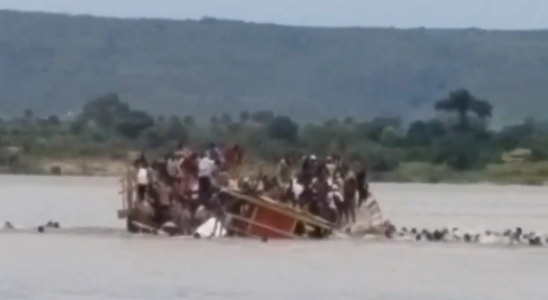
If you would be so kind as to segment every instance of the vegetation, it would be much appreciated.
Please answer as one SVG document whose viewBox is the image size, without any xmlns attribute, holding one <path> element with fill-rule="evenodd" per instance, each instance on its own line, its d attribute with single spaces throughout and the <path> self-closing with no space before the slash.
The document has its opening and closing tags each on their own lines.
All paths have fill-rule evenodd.
<svg viewBox="0 0 548 300">
<path fill-rule="evenodd" d="M 2 118 L 21 114 L 25 108 L 32 108 L 37 118 L 79 110 L 86 100 L 114 90 L 133 107 L 155 114 L 190 114 L 198 121 L 204 121 L 219 111 L 235 115 L 244 110 L 256 111 L 266 109 L 302 122 L 318 122 L 334 117 L 339 118 L 372 119 L 378 116 L 404 116 L 403 122 L 430 117 L 434 102 L 456 88 L 464 86 L 490 100 L 497 110 L 490 124 L 496 127 L 521 122 L 525 117 L 544 118 L 548 108 L 546 79 L 548 75 L 548 31 L 511 31 L 413 29 L 405 30 L 385 28 L 308 28 L 226 21 L 208 18 L 198 21 L 136 20 L 0 11 L 0 110 Z"/>
<path fill-rule="evenodd" d="M 63 118 L 53 115 L 46 118 L 36 118 L 31 110 L 26 110 L 22 117 L 0 121 L 0 145 L 5 149 L 20 147 L 20 155 L 4 155 L 0 162 L 9 169 L 32 158 L 68 159 L 73 158 L 105 158 L 116 160 L 125 157 L 128 150 L 141 150 L 162 155 L 174 150 L 180 142 L 200 148 L 211 142 L 238 143 L 246 150 L 248 162 L 274 163 L 283 155 L 300 155 L 306 153 L 325 155 L 336 153 L 350 160 L 361 160 L 367 165 L 375 179 L 380 180 L 437 182 L 442 181 L 487 181 L 542 184 L 548 177 L 548 150 L 548 124 L 538 123 L 530 119 L 520 124 L 506 127 L 499 131 L 489 130 L 489 120 L 495 109 L 488 101 L 477 98 L 464 88 L 449 93 L 448 97 L 435 102 L 432 109 L 438 111 L 437 117 L 412 122 L 409 126 L 405 126 L 400 119 L 379 117 L 368 120 L 356 120 L 351 117 L 330 120 L 320 123 L 303 125 L 284 115 L 277 115 L 270 111 L 244 111 L 236 116 L 225 114 L 213 116 L 207 124 L 197 123 L 192 116 L 167 115 L 155 117 L 146 111 L 133 108 L 114 94 L 108 94 L 87 102 L 79 114 Z"/>
</svg>

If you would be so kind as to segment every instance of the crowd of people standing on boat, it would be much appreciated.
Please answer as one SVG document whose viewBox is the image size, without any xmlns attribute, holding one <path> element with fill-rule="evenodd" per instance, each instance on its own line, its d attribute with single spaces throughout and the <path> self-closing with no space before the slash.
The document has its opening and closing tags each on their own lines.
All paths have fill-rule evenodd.
<svg viewBox="0 0 548 300">
<path fill-rule="evenodd" d="M 216 186 L 218 186 L 219 175 L 232 165 L 241 161 L 242 153 L 241 149 L 238 145 L 222 148 L 211 142 L 207 148 L 201 151 L 195 151 L 181 144 L 176 150 L 150 163 L 143 152 L 133 163 L 137 171 L 136 181 L 137 199 L 140 203 L 146 200 L 151 203 L 155 211 L 160 210 L 162 205 L 167 206 L 174 201 L 180 202 L 191 211 L 195 211 L 198 206 L 206 204 Z M 159 200 L 163 194 L 164 201 Z"/>
<path fill-rule="evenodd" d="M 307 210 L 314 214 L 334 222 L 352 222 L 356 220 L 356 209 L 362 206 L 369 197 L 366 168 L 363 163 L 354 163 L 350 165 L 337 155 L 333 155 L 320 159 L 315 154 L 309 154 L 296 159 L 289 155 L 281 158 L 278 164 L 274 176 L 258 175 L 257 181 L 261 181 L 263 192 L 274 190 L 280 191 L 273 199 Z M 162 202 L 155 199 L 158 193 L 154 191 L 158 181 L 165 183 L 163 186 L 168 189 L 169 199 L 163 203 L 177 200 L 188 205 L 190 210 L 194 211 L 201 205 L 206 205 L 214 190 L 221 185 L 228 185 L 225 174 L 242 163 L 243 151 L 238 145 L 222 148 L 211 142 L 204 151 L 195 151 L 183 145 L 179 146 L 177 150 L 150 164 L 143 153 L 134 163 L 137 169 L 137 197 L 141 201 L 147 198 L 153 202 Z M 380 212 L 377 201 L 373 200 L 368 205 Z"/>
<path fill-rule="evenodd" d="M 337 155 L 331 155 L 321 159 L 313 154 L 302 156 L 297 167 L 294 160 L 288 156 L 281 159 L 277 165 L 276 178 L 276 185 L 286 187 L 290 193 L 277 198 L 299 207 L 305 207 L 308 211 L 334 222 L 356 222 L 356 210 L 369 200 L 368 206 L 374 207 L 380 213 L 379 205 L 375 200 L 370 198 L 369 187 L 365 165 L 362 161 L 349 164 Z"/>
</svg>

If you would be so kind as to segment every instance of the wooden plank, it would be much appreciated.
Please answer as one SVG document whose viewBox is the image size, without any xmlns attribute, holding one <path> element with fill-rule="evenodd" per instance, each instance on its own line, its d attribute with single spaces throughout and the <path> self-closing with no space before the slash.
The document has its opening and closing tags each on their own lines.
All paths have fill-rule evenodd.
<svg viewBox="0 0 548 300">
<path fill-rule="evenodd" d="M 289 233 L 294 234 L 293 225 L 298 220 L 289 215 L 281 213 L 264 206 L 254 205 L 256 208 L 255 213 L 251 220 L 258 223 L 269 226 L 278 230 Z M 249 231 L 255 235 L 263 236 L 267 235 L 273 238 L 286 238 L 286 235 L 281 235 L 259 226 L 251 225 Z"/>
<path fill-rule="evenodd" d="M 223 188 L 222 191 L 227 193 L 242 200 L 244 200 L 254 204 L 267 207 L 282 214 L 286 214 L 300 221 L 311 224 L 318 227 L 329 230 L 333 230 L 334 228 L 330 223 L 320 218 L 306 214 L 298 212 L 293 209 L 279 205 L 279 204 L 265 200 L 261 198 L 257 198 L 243 194 L 238 192 Z"/>
<path fill-rule="evenodd" d="M 322 223 L 328 226 L 332 226 L 331 223 L 326 220 L 322 218 L 309 213 L 309 212 L 289 206 L 278 201 L 269 198 L 265 196 L 258 196 L 257 198 L 261 200 L 265 203 L 271 207 L 279 208 L 289 212 L 297 215 L 302 218 L 306 218 L 311 219 L 311 222 L 317 222 Z"/>
<path fill-rule="evenodd" d="M 169 236 L 169 234 L 163 230 L 159 228 L 158 229 L 136 221 L 132 221 L 132 224 L 137 227 L 143 230 L 147 230 L 152 232 L 153 233 L 155 232 L 162 235 L 166 235 Z"/>
<path fill-rule="evenodd" d="M 304 238 L 294 235 L 295 234 L 285 232 L 269 226 L 264 224 L 259 223 L 239 216 L 227 213 L 227 215 L 234 219 L 249 223 L 259 227 L 261 227 L 271 231 L 287 237 L 287 238 L 298 239 L 304 239 Z"/>
<path fill-rule="evenodd" d="M 293 224 L 292 226 L 292 230 L 291 232 L 295 233 L 294 232 L 296 231 L 297 225 L 299 221 L 296 219 L 295 219 Z"/>
<path fill-rule="evenodd" d="M 308 221 L 311 223 L 320 223 L 319 225 L 323 225 L 330 226 L 329 222 L 321 218 L 311 215 L 307 212 L 295 210 L 294 208 L 283 205 L 271 199 L 265 199 L 265 197 L 247 195 L 240 192 L 228 189 L 223 189 L 223 191 L 233 196 L 251 203 L 270 208 L 279 212 L 284 213 L 290 214 L 303 221 Z"/>
<path fill-rule="evenodd" d="M 253 206 L 251 206 L 251 208 L 250 209 L 254 210 L 253 211 L 251 215 L 250 220 L 255 220 L 256 218 L 257 213 L 259 209 L 260 208 L 256 205 Z M 251 232 L 252 227 L 252 223 L 248 222 L 247 231 L 247 232 Z"/>
<path fill-rule="evenodd" d="M 332 224 L 328 221 L 322 218 L 312 214 L 307 211 L 304 211 L 300 209 L 292 207 L 288 205 L 275 200 L 265 196 L 258 196 L 258 198 L 264 201 L 269 202 L 269 204 L 275 205 L 282 208 L 296 213 L 312 219 L 318 222 L 321 222 L 327 224 L 325 225 L 330 225 Z"/>
</svg>

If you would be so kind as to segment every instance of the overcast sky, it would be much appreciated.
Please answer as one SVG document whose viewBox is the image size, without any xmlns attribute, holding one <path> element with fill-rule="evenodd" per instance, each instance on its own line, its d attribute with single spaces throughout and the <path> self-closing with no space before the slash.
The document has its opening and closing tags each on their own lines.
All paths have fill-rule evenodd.
<svg viewBox="0 0 548 300">
<path fill-rule="evenodd" d="M 350 26 L 439 27 L 472 27 L 504 29 L 533 29 L 548 28 L 548 0 L 375 0 L 166 0 L 0 0 L 0 8 L 5 9 L 27 10 L 124 17 L 144 17 L 182 19 L 196 19 L 204 16 L 281 24 L 315 26 Z"/>
</svg>

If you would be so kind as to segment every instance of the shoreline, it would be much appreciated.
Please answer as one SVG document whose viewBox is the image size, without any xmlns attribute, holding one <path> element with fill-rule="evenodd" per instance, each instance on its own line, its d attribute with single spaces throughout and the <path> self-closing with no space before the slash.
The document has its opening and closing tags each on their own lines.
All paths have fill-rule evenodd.
<svg viewBox="0 0 548 300">
<path fill-rule="evenodd" d="M 404 163 L 395 171 L 379 173 L 370 173 L 369 178 L 370 183 L 405 183 L 428 184 L 453 184 L 457 185 L 470 184 L 514 185 L 527 186 L 548 186 L 548 163 L 535 163 L 507 164 L 491 165 L 482 170 L 462 172 L 455 171 L 443 166 L 438 166 L 422 163 Z M 21 163 L 13 168 L 0 168 L 0 175 L 21 175 L 63 177 L 119 177 L 124 176 L 126 166 L 125 161 L 105 158 L 93 158 L 83 159 L 69 158 L 65 159 L 43 158 L 28 158 L 25 165 Z M 257 167 L 247 164 L 241 167 L 244 174 L 252 174 Z M 272 172 L 273 168 L 267 164 L 262 164 L 263 168 Z"/>
<path fill-rule="evenodd" d="M 0 174 L 7 175 L 25 175 L 61 177 L 71 176 L 82 177 L 112 177 L 123 176 L 125 172 L 125 163 L 120 160 L 106 159 L 102 158 L 92 159 L 61 159 L 39 158 L 26 158 L 25 162 L 19 163 L 11 168 L 0 168 Z"/>
</svg>

